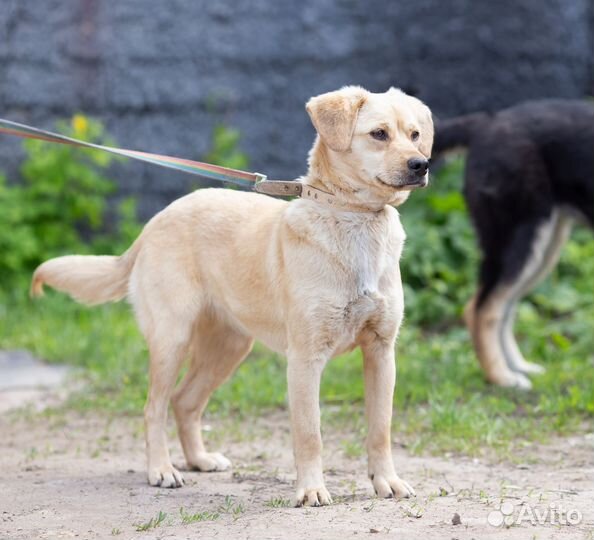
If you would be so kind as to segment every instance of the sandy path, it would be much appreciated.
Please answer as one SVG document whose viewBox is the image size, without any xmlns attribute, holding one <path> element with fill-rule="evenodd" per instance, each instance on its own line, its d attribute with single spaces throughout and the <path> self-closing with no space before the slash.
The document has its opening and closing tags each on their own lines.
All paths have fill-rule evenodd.
<svg viewBox="0 0 594 540">
<path fill-rule="evenodd" d="M 348 458 L 344 454 L 341 433 L 330 430 L 326 435 L 325 461 L 327 469 L 327 484 L 336 501 L 333 506 L 314 509 L 297 509 L 277 506 L 292 497 L 294 477 L 286 415 L 281 413 L 243 425 L 236 423 L 214 424 L 209 437 L 219 442 L 219 447 L 235 464 L 232 472 L 206 474 L 185 472 L 187 485 L 178 491 L 150 487 L 145 483 L 142 428 L 141 418 L 107 420 L 96 414 L 85 416 L 70 414 L 47 418 L 13 413 L 0 416 L 0 538 L 18 539 L 49 538 L 209 538 L 236 539 L 296 538 L 319 539 L 363 537 L 385 538 L 441 537 L 461 539 L 472 538 L 594 538 L 594 436 L 576 437 L 526 451 L 525 464 L 495 463 L 457 457 L 444 458 L 408 456 L 404 450 L 396 449 L 395 456 L 400 474 L 414 486 L 419 496 L 413 501 L 375 500 L 365 473 L 365 457 Z M 511 503 L 516 518 L 523 502 L 542 513 L 553 504 L 560 504 L 567 510 L 582 513 L 581 523 L 572 525 L 543 524 L 531 525 L 528 514 L 524 522 L 506 529 L 487 524 L 488 513 L 499 509 L 502 500 Z M 160 526 L 143 531 L 135 530 L 161 511 L 167 514 Z M 190 514 L 206 512 L 200 521 L 184 525 L 179 508 Z M 183 464 L 178 442 L 172 445 L 174 463 Z M 452 525 L 454 513 L 460 514 L 461 524 Z"/>
</svg>

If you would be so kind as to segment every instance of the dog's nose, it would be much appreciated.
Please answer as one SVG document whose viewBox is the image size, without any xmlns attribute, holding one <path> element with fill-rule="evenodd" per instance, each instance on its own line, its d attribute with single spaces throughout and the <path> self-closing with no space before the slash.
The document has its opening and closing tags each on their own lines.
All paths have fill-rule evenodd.
<svg viewBox="0 0 594 540">
<path fill-rule="evenodd" d="M 407 163 L 409 170 L 418 176 L 424 176 L 428 170 L 429 164 L 429 160 L 422 158 L 410 158 Z"/>
</svg>

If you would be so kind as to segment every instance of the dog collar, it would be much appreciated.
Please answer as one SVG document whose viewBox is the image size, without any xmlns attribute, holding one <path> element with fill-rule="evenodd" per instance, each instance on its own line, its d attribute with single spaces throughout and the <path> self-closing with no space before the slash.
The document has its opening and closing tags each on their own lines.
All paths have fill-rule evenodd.
<svg viewBox="0 0 594 540">
<path fill-rule="evenodd" d="M 334 195 L 307 184 L 300 181 L 288 181 L 268 180 L 264 178 L 255 184 L 255 191 L 272 196 L 292 196 L 312 201 L 337 210 L 362 213 L 376 213 L 382 210 L 383 206 L 379 209 L 375 209 L 361 205 L 342 202 Z"/>
</svg>

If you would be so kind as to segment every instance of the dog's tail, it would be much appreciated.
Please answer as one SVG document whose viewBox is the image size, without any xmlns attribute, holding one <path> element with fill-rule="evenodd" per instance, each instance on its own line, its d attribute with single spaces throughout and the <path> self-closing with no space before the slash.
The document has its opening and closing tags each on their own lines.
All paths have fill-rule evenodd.
<svg viewBox="0 0 594 540">
<path fill-rule="evenodd" d="M 465 148 L 469 145 L 474 133 L 481 128 L 488 121 L 489 117 L 487 113 L 475 113 L 436 122 L 433 149 L 433 155 L 438 155 L 448 151 Z"/>
<path fill-rule="evenodd" d="M 90 305 L 119 301 L 127 295 L 129 277 L 135 262 L 139 249 L 139 243 L 137 240 L 122 256 L 91 256 L 71 255 L 50 259 L 39 266 L 33 274 L 30 292 L 32 297 L 42 296 L 44 283 L 55 289 L 66 293 L 79 302 Z"/>
</svg>

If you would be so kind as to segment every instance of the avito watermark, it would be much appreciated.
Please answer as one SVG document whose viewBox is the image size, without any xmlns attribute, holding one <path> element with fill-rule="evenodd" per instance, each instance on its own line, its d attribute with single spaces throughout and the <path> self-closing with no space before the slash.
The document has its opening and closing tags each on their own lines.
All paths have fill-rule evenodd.
<svg viewBox="0 0 594 540">
<path fill-rule="evenodd" d="M 529 523 L 533 525 L 564 525 L 568 526 L 580 524 L 583 517 L 581 512 L 577 509 L 564 508 L 560 503 L 551 503 L 547 508 L 541 508 L 523 503 L 515 507 L 510 501 L 505 501 L 501 505 L 499 510 L 490 511 L 486 521 L 493 527 L 508 527 L 525 523 Z"/>
</svg>

